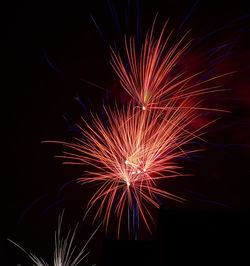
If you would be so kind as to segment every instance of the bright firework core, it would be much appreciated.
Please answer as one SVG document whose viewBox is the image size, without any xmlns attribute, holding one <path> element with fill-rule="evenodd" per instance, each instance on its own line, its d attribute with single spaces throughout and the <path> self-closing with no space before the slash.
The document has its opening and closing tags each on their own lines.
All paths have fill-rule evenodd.
<svg viewBox="0 0 250 266">
<path fill-rule="evenodd" d="M 128 186 L 129 186 L 135 182 L 141 180 L 145 179 L 146 171 L 146 169 L 144 167 L 131 162 L 128 160 L 126 160 L 125 163 L 126 166 L 125 167 L 126 169 L 125 170 L 127 174 L 124 178 Z"/>
</svg>

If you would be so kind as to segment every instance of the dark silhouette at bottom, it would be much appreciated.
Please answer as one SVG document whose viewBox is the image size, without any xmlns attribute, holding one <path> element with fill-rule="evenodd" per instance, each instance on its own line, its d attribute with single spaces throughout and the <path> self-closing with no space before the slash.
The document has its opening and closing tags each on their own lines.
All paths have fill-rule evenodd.
<svg viewBox="0 0 250 266">
<path fill-rule="evenodd" d="M 168 265 L 225 265 L 229 264 L 240 265 L 249 265 L 250 259 L 250 236 L 249 231 L 250 221 L 248 213 L 244 212 L 220 211 L 168 210 L 161 207 L 157 226 L 156 239 L 152 241 L 138 241 L 134 240 L 128 241 L 116 240 L 104 240 L 103 245 L 101 264 L 102 266 L 109 265 L 109 266 L 118 265 L 136 266 L 141 265 L 145 266 L 150 265 L 164 266 Z"/>
</svg>

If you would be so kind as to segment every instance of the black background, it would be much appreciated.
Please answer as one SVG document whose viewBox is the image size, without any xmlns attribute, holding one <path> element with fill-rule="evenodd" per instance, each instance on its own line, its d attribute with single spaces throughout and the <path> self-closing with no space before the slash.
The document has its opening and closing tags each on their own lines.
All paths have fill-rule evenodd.
<svg viewBox="0 0 250 266">
<path fill-rule="evenodd" d="M 52 144 L 41 144 L 41 140 L 69 140 L 75 133 L 68 127 L 80 122 L 81 115 L 87 116 L 84 108 L 75 99 L 77 94 L 88 108 L 101 113 L 102 98 L 106 95 L 105 89 L 108 88 L 110 99 L 126 97 L 109 64 L 110 58 L 109 44 L 115 44 L 122 46 L 121 36 L 115 24 L 109 9 L 108 2 L 95 0 L 67 3 L 53 1 L 49 3 L 41 1 L 11 3 L 2 9 L 3 13 L 4 36 L 2 53 L 4 66 L 3 78 L 6 82 L 2 88 L 2 131 L 7 133 L 7 137 L 2 139 L 2 145 L 7 144 L 7 151 L 2 153 L 8 161 L 2 172 L 3 189 L 2 210 L 2 245 L 1 252 L 5 253 L 6 262 L 2 265 L 12 265 L 29 263 L 24 254 L 5 240 L 9 238 L 46 260 L 52 257 L 53 233 L 57 225 L 57 216 L 65 208 L 65 228 L 73 227 L 81 219 L 85 209 L 88 196 L 85 189 L 75 184 L 71 184 L 59 192 L 62 185 L 81 175 L 81 168 L 62 165 L 60 160 L 52 156 L 60 154 L 61 148 Z M 250 94 L 249 61 L 250 57 L 249 18 L 243 18 L 250 11 L 246 1 L 200 1 L 182 28 L 187 29 L 192 28 L 192 37 L 197 39 L 219 28 L 230 25 L 201 43 L 201 53 L 206 54 L 206 48 L 218 45 L 221 40 L 238 40 L 222 64 L 221 70 L 237 70 L 237 73 L 224 84 L 232 90 L 223 94 L 221 104 L 231 111 L 209 130 L 206 136 L 207 144 L 202 147 L 206 149 L 196 161 L 187 164 L 187 171 L 192 172 L 195 176 L 180 180 L 171 181 L 170 190 L 175 193 L 179 193 L 189 199 L 191 203 L 184 207 L 172 202 L 166 202 L 165 206 L 170 209 L 215 210 L 242 213 L 247 213 L 250 207 L 249 184 L 250 169 L 249 134 Z M 159 24 L 171 17 L 171 26 L 178 28 L 195 1 L 157 1 L 140 1 L 140 21 L 142 37 L 150 26 L 156 13 L 159 12 Z M 118 14 L 122 33 L 136 34 L 136 1 L 131 1 L 130 21 L 126 25 L 124 11 L 128 1 L 111 1 Z M 90 246 L 92 254 L 86 263 L 99 262 L 103 238 L 113 238 L 116 234 L 111 229 L 108 237 L 100 230 Z M 97 225 L 91 226 L 91 217 L 81 225 L 80 238 L 83 243 L 91 234 Z M 91 13 L 103 33 L 103 39 L 91 19 Z M 154 237 L 142 232 L 141 239 L 154 239 Z M 104 90 L 88 84 L 86 80 L 101 86 Z M 242 18 L 231 25 L 230 22 L 238 18 Z M 178 231 L 177 226 L 170 229 Z M 68 119 L 68 123 L 64 120 L 63 115 Z"/>
</svg>

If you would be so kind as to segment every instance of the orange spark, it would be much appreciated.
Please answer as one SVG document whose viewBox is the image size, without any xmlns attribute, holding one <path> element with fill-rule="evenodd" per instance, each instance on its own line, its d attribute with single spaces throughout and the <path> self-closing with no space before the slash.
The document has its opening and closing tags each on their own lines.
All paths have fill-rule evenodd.
<svg viewBox="0 0 250 266">
<path fill-rule="evenodd" d="M 124 59 L 111 48 L 111 65 L 118 77 L 123 88 L 142 109 L 144 111 L 149 108 L 151 109 L 160 108 L 178 108 L 183 99 L 188 98 L 193 101 L 197 101 L 199 96 L 224 90 L 221 89 L 222 85 L 211 85 L 211 83 L 225 76 L 234 73 L 232 72 L 223 74 L 202 80 L 200 78 L 206 71 L 204 70 L 197 73 L 189 74 L 184 71 L 180 70 L 176 72 L 175 68 L 180 61 L 183 60 L 185 54 L 190 46 L 192 40 L 186 40 L 190 30 L 185 33 L 178 41 L 174 40 L 174 45 L 170 41 L 175 30 L 171 30 L 170 33 L 166 34 L 166 29 L 169 19 L 164 25 L 157 40 L 154 36 L 155 17 L 151 31 L 146 34 L 146 37 L 141 49 L 137 49 L 134 37 L 130 37 L 128 41 L 125 37 L 126 58 Z M 182 108 L 196 108 L 199 110 L 208 110 L 223 111 L 218 109 L 190 106 L 182 106 Z"/>
<path fill-rule="evenodd" d="M 111 215 L 113 209 L 118 218 L 118 237 L 125 204 L 129 204 L 130 211 L 134 203 L 138 206 L 139 212 L 150 232 L 148 218 L 153 219 L 147 206 L 150 204 L 158 208 L 157 196 L 165 197 L 183 203 L 183 198 L 172 194 L 160 188 L 158 181 L 173 177 L 184 176 L 178 171 L 179 167 L 176 163 L 176 159 L 196 150 L 186 151 L 184 146 L 195 138 L 201 138 L 201 130 L 212 122 L 206 122 L 194 129 L 193 123 L 201 116 L 201 111 L 223 111 L 218 109 L 207 108 L 201 105 L 202 101 L 201 96 L 208 93 L 220 91 L 219 86 L 211 86 L 212 82 L 230 73 L 220 75 L 204 80 L 197 79 L 203 72 L 196 73 L 188 76 L 182 72 L 173 75 L 173 70 L 191 43 L 183 44 L 188 32 L 183 37 L 167 50 L 168 43 L 173 31 L 164 39 L 166 22 L 157 40 L 153 39 L 154 21 L 151 33 L 147 35 L 139 55 L 135 46 L 135 40 L 131 36 L 129 43 L 125 40 L 126 53 L 129 65 L 129 71 L 125 67 L 125 62 L 112 49 L 112 65 L 120 80 L 122 87 L 131 95 L 132 100 L 126 108 L 120 109 L 116 106 L 114 110 L 104 108 L 106 113 L 108 122 L 106 127 L 98 116 L 93 116 L 93 126 L 84 121 L 86 126 L 77 125 L 84 139 L 77 138 L 72 142 L 66 142 L 54 141 L 68 148 L 61 157 L 69 164 L 80 164 L 93 166 L 95 170 L 85 172 L 84 176 L 77 181 L 82 184 L 99 182 L 99 187 L 88 203 L 86 215 L 93 206 L 98 206 L 94 220 L 99 216 L 104 215 L 104 221 L 107 229 Z"/>
<path fill-rule="evenodd" d="M 183 198 L 172 194 L 159 188 L 157 184 L 158 180 L 172 177 L 183 176 L 178 171 L 179 166 L 175 163 L 175 159 L 194 151 L 184 151 L 183 146 L 194 138 L 201 135 L 198 131 L 192 132 L 189 130 L 191 124 L 197 117 L 193 109 L 157 110 L 148 110 L 144 112 L 137 108 L 131 103 L 125 111 L 124 107 L 121 111 L 116 107 L 114 111 L 105 109 L 108 120 L 108 126 L 104 126 L 100 119 L 97 116 L 93 116 L 93 127 L 85 122 L 86 128 L 77 124 L 85 141 L 77 137 L 73 143 L 54 141 L 70 148 L 70 151 L 65 151 L 61 157 L 69 164 L 85 164 L 94 166 L 96 170 L 85 172 L 85 176 L 77 180 L 83 184 L 101 181 L 101 185 L 88 203 L 87 214 L 94 205 L 99 205 L 95 219 L 104 212 L 104 219 L 107 229 L 111 213 L 113 207 L 119 219 L 118 228 L 118 235 L 119 233 L 121 220 L 123 214 L 124 206 L 127 202 L 131 208 L 133 200 L 137 205 L 140 213 L 147 227 L 150 232 L 150 227 L 146 216 L 150 213 L 145 204 L 147 202 L 158 208 L 159 206 L 156 199 L 157 195 L 181 202 L 184 202 Z M 114 206 L 115 199 L 119 202 Z"/>
</svg>

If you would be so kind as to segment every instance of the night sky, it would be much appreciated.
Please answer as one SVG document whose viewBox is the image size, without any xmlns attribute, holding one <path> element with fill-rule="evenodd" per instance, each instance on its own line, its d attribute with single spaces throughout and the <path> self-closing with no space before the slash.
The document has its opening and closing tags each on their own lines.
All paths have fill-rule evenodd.
<svg viewBox="0 0 250 266">
<path fill-rule="evenodd" d="M 58 215 L 65 209 L 64 224 L 66 231 L 82 221 L 87 202 L 93 191 L 94 187 L 84 187 L 72 181 L 82 175 L 83 168 L 79 166 L 62 165 L 62 160 L 53 156 L 61 154 L 62 149 L 59 145 L 40 143 L 45 140 L 70 140 L 79 133 L 75 131 L 74 125 L 81 122 L 81 116 L 90 120 L 90 110 L 102 116 L 102 104 L 108 102 L 112 105 L 116 99 L 120 105 L 129 100 L 110 65 L 110 46 L 123 50 L 123 34 L 136 35 L 141 41 L 158 11 L 158 28 L 170 17 L 170 27 L 184 32 L 192 28 L 191 37 L 198 45 L 189 54 L 184 61 L 194 70 L 205 65 L 209 68 L 215 67 L 217 73 L 237 71 L 222 81 L 226 92 L 210 96 L 207 102 L 218 108 L 222 108 L 231 111 L 222 116 L 216 123 L 206 129 L 205 142 L 198 145 L 203 151 L 190 160 L 179 160 L 184 172 L 194 175 L 186 177 L 173 179 L 166 185 L 169 191 L 188 199 L 188 203 L 184 206 L 169 200 L 161 202 L 166 209 L 192 211 L 196 210 L 230 212 L 237 221 L 237 215 L 246 214 L 250 207 L 250 87 L 249 63 L 250 57 L 250 13 L 246 1 L 180 1 L 132 1 L 92 0 L 66 3 L 54 1 L 47 3 L 40 1 L 10 3 L 4 10 L 4 37 L 2 53 L 4 60 L 4 69 L 8 72 L 2 76 L 8 81 L 2 88 L 2 104 L 4 108 L 1 116 L 7 119 L 7 137 L 1 140 L 3 144 L 7 143 L 7 152 L 3 154 L 7 159 L 7 171 L 2 171 L 3 189 L 2 209 L 2 251 L 6 262 L 1 265 L 32 265 L 24 253 L 5 240 L 9 238 L 21 245 L 24 249 L 49 260 L 53 257 L 53 235 L 56 228 Z M 103 230 L 99 230 L 89 247 L 91 254 L 86 261 L 86 266 L 101 262 L 102 239 L 116 239 L 116 222 L 112 221 L 107 235 Z M 94 212 L 81 224 L 77 243 L 84 243 L 99 223 L 91 224 Z M 158 211 L 153 210 L 157 222 L 153 229 L 153 235 L 148 234 L 144 226 L 138 237 L 142 240 L 154 240 L 156 235 Z M 221 46 L 228 43 L 210 58 L 211 49 Z M 121 236 L 126 240 L 126 232 Z M 173 226 L 172 230 L 179 230 Z"/>
</svg>

